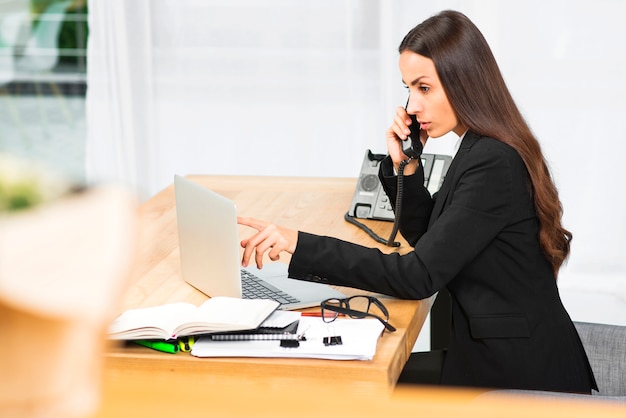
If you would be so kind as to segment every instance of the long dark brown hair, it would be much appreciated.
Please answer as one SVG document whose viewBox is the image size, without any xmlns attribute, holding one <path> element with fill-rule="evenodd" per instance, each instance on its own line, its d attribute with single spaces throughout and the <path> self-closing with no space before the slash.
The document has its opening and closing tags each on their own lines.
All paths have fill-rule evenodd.
<svg viewBox="0 0 626 418">
<path fill-rule="evenodd" d="M 569 254 L 572 234 L 561 225 L 563 210 L 556 188 L 539 144 L 517 107 L 507 87 L 491 50 L 479 29 L 464 14 L 454 11 L 444 11 L 420 23 L 406 35 L 399 47 L 399 52 L 412 51 L 433 61 L 440 80 L 459 122 L 473 132 L 499 140 L 513 147 L 519 154 L 527 167 L 532 185 L 535 208 L 540 222 L 539 242 L 546 257 L 552 265 L 555 276 Z"/>
</svg>

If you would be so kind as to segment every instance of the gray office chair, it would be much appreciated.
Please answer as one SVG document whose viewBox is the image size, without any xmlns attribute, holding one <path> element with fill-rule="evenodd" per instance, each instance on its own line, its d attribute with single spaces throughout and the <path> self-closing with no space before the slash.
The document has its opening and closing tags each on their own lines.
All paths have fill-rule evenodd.
<svg viewBox="0 0 626 418">
<path fill-rule="evenodd" d="M 517 390 L 492 390 L 478 397 L 481 400 L 502 394 L 516 394 L 551 397 L 579 399 L 606 400 L 626 405 L 626 326 L 611 325 L 594 323 L 574 322 L 588 357 L 596 379 L 599 391 L 593 391 L 593 396 L 539 391 Z"/>
<path fill-rule="evenodd" d="M 588 356 L 597 381 L 599 391 L 593 394 L 597 396 L 612 396 L 623 397 L 626 402 L 626 326 L 622 326 L 577 322 L 574 323 L 578 331 Z"/>
</svg>

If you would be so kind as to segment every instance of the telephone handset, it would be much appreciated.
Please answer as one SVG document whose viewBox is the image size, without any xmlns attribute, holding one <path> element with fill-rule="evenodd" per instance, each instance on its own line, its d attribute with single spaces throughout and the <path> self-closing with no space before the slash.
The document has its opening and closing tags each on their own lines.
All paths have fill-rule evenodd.
<svg viewBox="0 0 626 418">
<path fill-rule="evenodd" d="M 416 159 L 420 157 L 422 153 L 423 147 L 422 143 L 420 139 L 420 125 L 417 120 L 415 115 L 409 115 L 412 122 L 409 126 L 410 132 L 409 137 L 405 140 L 401 141 L 404 154 L 408 157 L 412 159 Z"/>
<path fill-rule="evenodd" d="M 402 142 L 403 148 L 403 153 L 409 158 L 400 162 L 398 169 L 395 212 L 394 223 L 392 231 L 386 244 L 389 246 L 396 247 L 400 246 L 400 243 L 395 241 L 395 238 L 399 229 L 399 223 L 402 206 L 403 191 L 404 169 L 413 159 L 419 159 L 422 153 L 423 147 L 420 138 L 420 125 L 415 115 L 409 115 L 412 122 L 409 126 L 410 133 L 408 138 Z M 411 145 L 405 146 L 405 145 L 408 141 Z"/>
</svg>

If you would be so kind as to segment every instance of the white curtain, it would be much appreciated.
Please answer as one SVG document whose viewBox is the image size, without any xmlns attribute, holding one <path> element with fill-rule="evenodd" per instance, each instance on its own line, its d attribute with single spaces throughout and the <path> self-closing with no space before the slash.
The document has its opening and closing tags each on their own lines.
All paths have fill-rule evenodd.
<svg viewBox="0 0 626 418">
<path fill-rule="evenodd" d="M 134 188 L 139 197 L 147 197 L 164 186 L 157 182 L 157 171 L 162 167 L 159 155 L 159 138 L 153 134 L 156 128 L 154 91 L 156 87 L 152 74 L 154 70 L 151 27 L 150 0 L 106 0 L 89 2 L 89 23 L 87 92 L 86 109 L 87 121 L 86 172 L 87 182 L 115 181 L 124 183 Z"/>
<path fill-rule="evenodd" d="M 496 0 L 419 1 L 411 0 L 304 0 L 89 0 L 90 28 L 87 105 L 88 141 L 87 173 L 89 181 L 120 180 L 133 186 L 141 198 L 147 198 L 172 182 L 174 173 L 230 174 L 356 177 L 365 149 L 385 152 L 384 132 L 396 107 L 406 100 L 397 68 L 397 44 L 411 27 L 441 9 L 452 8 L 466 13 L 480 27 L 491 46 L 514 96 L 541 142 L 553 170 L 565 208 L 565 224 L 575 235 L 570 262 L 561 273 L 560 286 L 570 291 L 568 300 L 590 305 L 591 292 L 602 299 L 585 311 L 586 319 L 626 321 L 626 315 L 616 318 L 613 312 L 626 312 L 626 222 L 626 172 L 621 161 L 624 149 L 623 116 L 626 112 L 626 52 L 624 48 L 626 3 L 618 1 L 592 2 L 587 0 L 504 2 Z M 429 142 L 429 152 L 449 152 L 453 137 Z"/>
</svg>

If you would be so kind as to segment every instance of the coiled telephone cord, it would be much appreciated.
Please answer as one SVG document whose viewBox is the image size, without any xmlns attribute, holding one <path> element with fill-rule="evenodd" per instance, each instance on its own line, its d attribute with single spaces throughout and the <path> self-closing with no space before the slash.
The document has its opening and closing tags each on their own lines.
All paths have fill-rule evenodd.
<svg viewBox="0 0 626 418">
<path fill-rule="evenodd" d="M 399 227 L 399 223 L 401 212 L 403 193 L 404 170 L 407 164 L 411 162 L 414 158 L 410 157 L 409 158 L 400 162 L 398 169 L 396 198 L 394 212 L 394 223 L 392 231 L 389 238 L 385 239 L 381 237 L 365 225 L 357 221 L 354 217 L 350 216 L 347 211 L 343 218 L 348 222 L 358 227 L 368 234 L 373 239 L 377 242 L 392 247 L 398 247 L 402 244 L 395 240 Z"/>
</svg>

